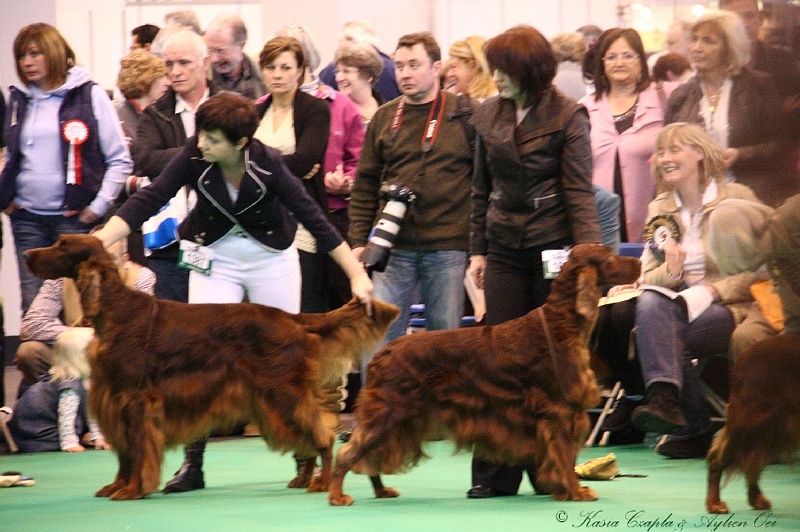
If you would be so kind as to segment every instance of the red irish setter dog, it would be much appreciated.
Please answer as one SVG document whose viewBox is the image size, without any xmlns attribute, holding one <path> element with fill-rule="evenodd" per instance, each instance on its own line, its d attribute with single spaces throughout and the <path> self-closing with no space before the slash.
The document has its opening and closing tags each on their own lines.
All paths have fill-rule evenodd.
<svg viewBox="0 0 800 532">
<path fill-rule="evenodd" d="M 380 475 L 406 471 L 424 457 L 421 443 L 441 433 L 459 448 L 470 448 L 481 458 L 509 463 L 537 464 L 536 492 L 549 493 L 557 500 L 595 500 L 595 491 L 579 485 L 574 469 L 577 454 L 590 424 L 586 409 L 598 405 L 599 393 L 589 359 L 588 341 L 597 316 L 597 307 L 602 285 L 633 283 L 641 273 L 638 259 L 616 256 L 606 246 L 585 244 L 576 246 L 552 286 L 546 304 L 522 317 L 500 325 L 418 333 L 396 339 L 377 354 L 368 367 L 366 386 L 361 389 L 356 409 L 358 423 L 349 442 L 339 450 L 329 492 L 329 502 L 334 505 L 351 505 L 353 498 L 343 493 L 343 478 L 349 470 L 370 475 L 376 498 L 398 497 L 396 490 L 383 486 Z"/>
<path fill-rule="evenodd" d="M 92 319 L 97 334 L 89 353 L 92 383 L 88 401 L 104 434 L 118 455 L 119 469 L 115 481 L 96 492 L 97 496 L 126 500 L 142 498 L 158 489 L 165 446 L 191 442 L 217 428 L 251 420 L 257 423 L 267 445 L 274 450 L 322 457 L 322 475 L 309 486 L 309 491 L 327 491 L 331 470 L 333 433 L 325 427 L 313 392 L 322 383 L 340 378 L 366 351 L 373 350 L 399 312 L 396 306 L 374 301 L 372 316 L 367 316 L 366 307 L 354 300 L 339 309 L 325 314 L 292 314 L 258 304 L 186 304 L 157 299 L 124 286 L 113 263 L 97 238 L 85 235 L 64 235 L 51 247 L 26 252 L 27 267 L 37 276 L 47 279 L 66 277 L 77 279 L 85 316 Z"/>
<path fill-rule="evenodd" d="M 800 446 L 800 359 L 798 348 L 800 335 L 781 335 L 758 343 L 747 350 L 736 359 L 731 377 L 729 400 L 725 425 L 717 435 L 707 456 L 708 470 L 708 487 L 706 503 L 709 513 L 721 514 L 728 513 L 728 507 L 720 498 L 720 482 L 723 474 L 731 474 L 738 469 L 744 473 L 747 481 L 748 502 L 754 509 L 766 510 L 771 508 L 771 503 L 763 494 L 759 486 L 759 478 L 766 465 L 780 461 L 791 460 Z"/>
</svg>

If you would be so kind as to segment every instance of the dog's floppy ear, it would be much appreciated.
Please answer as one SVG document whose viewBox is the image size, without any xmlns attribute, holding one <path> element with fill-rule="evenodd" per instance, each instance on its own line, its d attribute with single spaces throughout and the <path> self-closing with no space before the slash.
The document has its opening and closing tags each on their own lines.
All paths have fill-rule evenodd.
<svg viewBox="0 0 800 532">
<path fill-rule="evenodd" d="M 101 275 L 96 265 L 91 261 L 87 261 L 78 265 L 78 276 L 76 283 L 80 294 L 81 304 L 83 309 L 84 317 L 89 319 L 97 315 L 100 309 L 100 295 Z"/>
<path fill-rule="evenodd" d="M 589 321 L 593 322 L 598 312 L 597 306 L 601 293 L 600 289 L 597 285 L 598 278 L 598 274 L 594 266 L 587 265 L 583 265 L 578 273 L 576 285 L 576 309 L 579 314 Z"/>
</svg>

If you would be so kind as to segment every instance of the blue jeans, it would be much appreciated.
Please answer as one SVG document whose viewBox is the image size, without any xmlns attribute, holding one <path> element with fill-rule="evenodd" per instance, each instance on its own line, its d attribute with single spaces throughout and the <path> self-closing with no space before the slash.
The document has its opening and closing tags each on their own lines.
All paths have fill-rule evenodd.
<svg viewBox="0 0 800 532">
<path fill-rule="evenodd" d="M 86 224 L 80 221 L 78 216 L 66 217 L 59 215 L 38 215 L 25 210 L 16 210 L 10 214 L 11 227 L 14 240 L 20 278 L 22 311 L 23 315 L 31 304 L 41 286 L 44 281 L 31 273 L 27 268 L 23 253 L 28 250 L 53 245 L 59 236 L 64 234 L 88 233 L 94 225 Z"/>
<path fill-rule="evenodd" d="M 442 330 L 459 328 L 463 314 L 465 298 L 464 279 L 468 260 L 466 251 L 444 251 L 418 252 L 393 249 L 384 272 L 374 272 L 372 278 L 374 285 L 373 298 L 398 305 L 401 310 L 400 317 L 390 327 L 386 336 L 387 343 L 405 334 L 415 287 L 419 282 L 422 292 L 422 301 L 425 305 L 426 330 Z M 363 370 L 369 360 L 363 362 Z"/>
<path fill-rule="evenodd" d="M 595 202 L 602 236 L 603 244 L 611 247 L 615 254 L 619 252 L 621 237 L 620 229 L 621 219 L 620 215 L 621 199 L 619 195 L 613 192 L 594 185 Z"/>
<path fill-rule="evenodd" d="M 692 359 L 701 359 L 727 352 L 731 336 L 735 327 L 733 316 L 728 308 L 720 304 L 713 304 L 692 322 L 688 322 L 687 313 L 680 299 L 674 301 L 654 291 L 645 291 L 638 298 L 636 312 L 636 346 L 646 387 L 655 382 L 667 382 L 675 385 L 681 390 L 680 397 L 681 408 L 687 420 L 687 427 L 671 439 L 696 436 L 708 430 L 710 426 L 710 411 L 704 397 L 698 369 L 692 363 Z"/>
</svg>

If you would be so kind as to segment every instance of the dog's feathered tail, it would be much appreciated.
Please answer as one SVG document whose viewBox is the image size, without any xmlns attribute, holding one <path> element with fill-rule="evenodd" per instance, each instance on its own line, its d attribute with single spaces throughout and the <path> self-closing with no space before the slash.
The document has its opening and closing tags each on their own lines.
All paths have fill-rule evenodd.
<svg viewBox="0 0 800 532">
<path fill-rule="evenodd" d="M 355 298 L 338 309 L 324 314 L 303 313 L 298 315 L 298 319 L 309 333 L 317 334 L 320 338 L 320 364 L 319 375 L 321 384 L 331 383 L 339 380 L 355 366 L 359 365 L 365 354 L 372 354 L 383 339 L 389 326 L 399 315 L 399 308 L 394 305 L 376 300 L 372 301 L 372 316 L 367 315 L 367 307 Z"/>
</svg>

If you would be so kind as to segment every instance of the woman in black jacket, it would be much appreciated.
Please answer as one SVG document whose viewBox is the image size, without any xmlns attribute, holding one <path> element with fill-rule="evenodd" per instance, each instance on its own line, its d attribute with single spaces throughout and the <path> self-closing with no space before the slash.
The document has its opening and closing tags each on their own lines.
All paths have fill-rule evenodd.
<svg viewBox="0 0 800 532">
<path fill-rule="evenodd" d="M 300 182 L 287 168 L 278 152 L 252 138 L 259 121 L 253 103 L 238 94 L 223 92 L 209 99 L 198 108 L 196 115 L 197 137 L 192 137 L 152 184 L 136 192 L 96 235 L 106 246 L 126 236 L 158 211 L 183 186 L 190 186 L 197 193 L 197 204 L 178 228 L 186 265 L 190 270 L 189 303 L 240 303 L 246 293 L 251 302 L 269 305 L 293 313 L 300 311 L 300 269 L 294 242 L 298 221 L 303 224 L 316 241 L 320 251 L 329 254 L 349 277 L 353 295 L 366 304 L 371 302 L 372 284 L 367 274 L 320 207 L 309 195 Z M 199 441 L 186 446 L 186 461 L 165 491 L 186 491 L 204 488 L 202 467 L 205 442 Z"/>
<path fill-rule="evenodd" d="M 519 25 L 487 41 L 485 52 L 500 94 L 485 101 L 475 112 L 473 119 L 478 136 L 473 177 L 469 272 L 486 292 L 486 325 L 498 324 L 521 316 L 544 303 L 551 287 L 543 266 L 546 252 L 562 250 L 572 244 L 601 242 L 592 184 L 589 120 L 585 108 L 562 94 L 551 85 L 557 63 L 547 39 L 533 27 Z M 516 494 L 526 467 L 499 465 L 473 458 L 473 487 L 467 494 L 471 499 Z M 529 469 L 532 483 L 534 470 Z"/>
<path fill-rule="evenodd" d="M 284 161 L 291 172 L 301 178 L 306 190 L 327 213 L 327 199 L 322 168 L 330 127 L 330 108 L 325 102 L 298 89 L 305 76 L 306 60 L 302 45 L 296 38 L 278 36 L 271 39 L 265 43 L 259 58 L 263 78 L 269 93 L 256 107 L 261 121 L 254 137 L 281 152 Z M 325 271 L 326 263 L 324 255 L 317 253 L 317 244 L 301 224 L 295 241 L 299 251 L 303 282 L 301 309 L 305 312 L 321 312 L 329 310 L 324 288 L 326 278 Z"/>
</svg>

